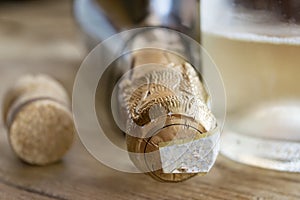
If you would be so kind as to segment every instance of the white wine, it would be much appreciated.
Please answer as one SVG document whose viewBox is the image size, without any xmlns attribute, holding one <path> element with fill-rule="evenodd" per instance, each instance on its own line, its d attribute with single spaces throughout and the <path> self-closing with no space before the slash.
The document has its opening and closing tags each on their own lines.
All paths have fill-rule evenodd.
<svg viewBox="0 0 300 200">
<path fill-rule="evenodd" d="M 223 140 L 222 152 L 229 157 L 239 161 L 263 167 L 289 171 L 300 171 L 300 89 L 299 85 L 300 77 L 300 38 L 293 35 L 288 37 L 286 34 L 280 34 L 278 29 L 276 35 L 272 35 L 253 33 L 248 33 L 245 31 L 229 30 L 221 32 L 204 30 L 202 37 L 203 45 L 210 54 L 221 72 L 225 85 L 227 96 L 227 124 L 224 135 Z M 290 27 L 290 34 L 300 30 L 297 24 Z"/>
</svg>

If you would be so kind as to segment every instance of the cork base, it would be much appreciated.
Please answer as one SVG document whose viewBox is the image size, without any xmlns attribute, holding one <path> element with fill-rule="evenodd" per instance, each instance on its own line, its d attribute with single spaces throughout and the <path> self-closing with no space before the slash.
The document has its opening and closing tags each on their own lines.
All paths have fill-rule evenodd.
<svg viewBox="0 0 300 200">
<path fill-rule="evenodd" d="M 62 85 L 51 77 L 43 74 L 37 75 L 25 75 L 19 78 L 15 85 L 7 91 L 4 99 L 3 108 L 3 118 L 8 131 L 8 136 L 12 148 L 18 157 L 27 163 L 39 165 L 46 165 L 57 161 L 62 158 L 62 157 L 72 145 L 74 136 L 74 126 L 71 112 L 69 107 L 70 103 L 67 93 Z"/>
<path fill-rule="evenodd" d="M 208 134 L 202 125 L 191 119 L 187 117 L 180 115 L 170 115 L 172 116 L 167 116 L 164 127 L 158 129 L 151 137 L 141 138 L 135 137 L 128 135 L 126 136 L 127 146 L 129 152 L 140 153 L 144 155 L 144 156 L 128 153 L 133 163 L 143 172 L 145 172 L 153 178 L 160 181 L 165 182 L 178 182 L 186 180 L 198 174 L 207 174 L 205 173 L 185 173 L 183 170 L 183 173 L 167 173 L 163 171 L 163 165 L 161 157 L 161 149 L 163 146 L 167 146 L 173 142 L 180 142 L 185 143 L 193 140 L 197 138 L 201 138 L 209 136 Z M 149 133 L 149 129 L 154 129 L 152 128 L 145 127 L 145 132 Z"/>
<path fill-rule="evenodd" d="M 31 164 L 42 165 L 53 163 L 61 159 L 71 146 L 74 138 L 74 127 L 71 113 L 62 105 L 56 102 L 49 100 L 40 100 L 28 104 L 24 106 L 16 113 L 15 113 L 11 124 L 9 128 L 9 139 L 12 147 L 18 157 L 24 161 Z"/>
</svg>

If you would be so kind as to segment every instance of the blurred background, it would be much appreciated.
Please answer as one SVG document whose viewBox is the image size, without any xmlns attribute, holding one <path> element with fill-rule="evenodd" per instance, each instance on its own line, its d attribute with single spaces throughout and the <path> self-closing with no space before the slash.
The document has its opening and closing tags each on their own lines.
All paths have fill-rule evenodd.
<svg viewBox="0 0 300 200">
<path fill-rule="evenodd" d="M 79 37 L 75 23 L 72 16 L 72 1 L 67 1 L 27 0 L 11 1 L 0 1 L 0 50 L 1 82 L 4 83 L 4 79 L 9 79 L 6 81 L 14 81 L 15 74 L 23 73 L 28 70 L 31 72 L 47 72 L 54 75 L 58 79 L 68 82 L 74 73 L 84 55 L 84 49 Z M 73 86 L 66 83 L 69 91 Z"/>
</svg>

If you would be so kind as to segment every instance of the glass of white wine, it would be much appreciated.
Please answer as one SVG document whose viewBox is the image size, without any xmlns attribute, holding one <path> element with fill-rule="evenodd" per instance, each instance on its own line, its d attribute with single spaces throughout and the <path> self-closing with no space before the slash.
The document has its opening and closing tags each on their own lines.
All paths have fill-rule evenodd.
<svg viewBox="0 0 300 200">
<path fill-rule="evenodd" d="M 244 163 L 261 167 L 285 171 L 300 172 L 300 88 L 299 84 L 300 76 L 300 1 L 293 0 L 201 0 L 201 17 L 202 43 L 220 69 L 224 82 L 227 94 L 227 119 L 220 152 L 232 159 Z"/>
</svg>

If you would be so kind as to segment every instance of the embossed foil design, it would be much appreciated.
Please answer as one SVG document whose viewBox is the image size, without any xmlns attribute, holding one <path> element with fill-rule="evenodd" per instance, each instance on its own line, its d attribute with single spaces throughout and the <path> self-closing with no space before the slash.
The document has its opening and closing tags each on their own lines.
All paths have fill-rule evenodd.
<svg viewBox="0 0 300 200">
<path fill-rule="evenodd" d="M 214 162 L 219 148 L 214 148 L 219 135 L 214 133 L 217 126 L 216 119 L 210 110 L 208 105 L 209 101 L 209 96 L 195 69 L 188 63 L 182 59 L 168 53 L 158 52 L 153 53 L 150 50 L 149 55 L 156 55 L 159 59 L 159 64 L 150 64 L 144 65 L 142 61 L 140 66 L 135 65 L 131 74 L 122 80 L 119 85 L 119 101 L 128 118 L 126 129 L 127 136 L 130 142 L 127 142 L 128 150 L 132 152 L 146 153 L 155 151 L 159 151 L 159 156 L 155 158 L 145 156 L 145 161 L 141 161 L 141 159 L 131 158 L 136 165 L 142 170 L 145 166 L 153 169 L 155 176 L 162 176 L 163 173 L 170 174 L 177 174 L 182 173 L 188 174 L 205 173 L 210 169 Z M 146 55 L 137 53 L 137 56 Z M 169 125 L 173 129 L 168 129 Z M 138 165 L 144 165 L 140 167 Z"/>
</svg>

